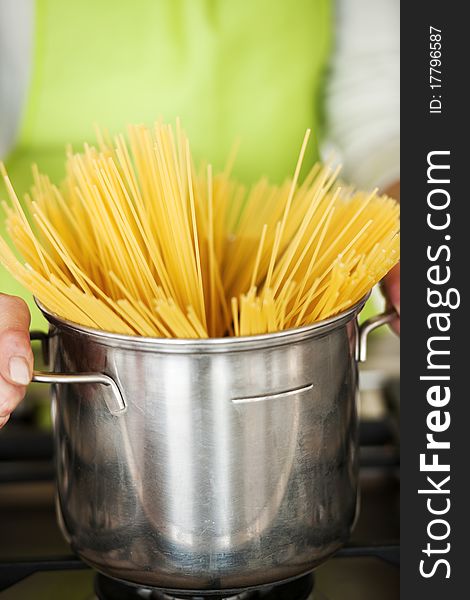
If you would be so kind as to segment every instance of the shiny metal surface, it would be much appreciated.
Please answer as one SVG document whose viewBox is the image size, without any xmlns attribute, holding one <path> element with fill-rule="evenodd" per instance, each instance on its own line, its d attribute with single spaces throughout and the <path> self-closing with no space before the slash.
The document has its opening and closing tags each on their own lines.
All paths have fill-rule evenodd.
<svg viewBox="0 0 470 600">
<path fill-rule="evenodd" d="M 355 318 L 363 303 L 344 314 L 316 326 L 271 335 L 219 340 L 156 340 L 104 334 L 65 323 L 46 313 L 51 325 L 49 350 L 53 372 L 104 374 L 116 383 L 128 408 L 115 416 L 107 408 L 114 400 L 112 387 L 90 382 L 53 385 L 53 416 L 55 436 L 60 522 L 74 550 L 87 562 L 107 575 L 139 584 L 172 590 L 235 590 L 284 580 L 311 570 L 345 542 L 355 519 L 357 488 L 356 414 L 358 329 Z"/>
<path fill-rule="evenodd" d="M 100 373 L 53 373 L 35 370 L 33 373 L 32 382 L 41 383 L 57 384 L 78 383 L 96 383 L 109 386 L 112 392 L 112 397 L 106 396 L 105 398 L 108 409 L 112 414 L 116 415 L 120 414 L 126 410 L 126 404 L 119 388 L 115 382 L 110 376 Z"/>
</svg>

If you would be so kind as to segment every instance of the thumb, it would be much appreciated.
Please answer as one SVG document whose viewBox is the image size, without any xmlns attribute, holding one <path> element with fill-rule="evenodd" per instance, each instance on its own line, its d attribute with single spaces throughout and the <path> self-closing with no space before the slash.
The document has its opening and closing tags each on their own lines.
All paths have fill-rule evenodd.
<svg viewBox="0 0 470 600">
<path fill-rule="evenodd" d="M 21 298 L 0 294 L 0 378 L 13 385 L 25 385 L 30 382 L 33 368 L 33 356 L 29 336 L 30 314 L 26 304 Z"/>
</svg>

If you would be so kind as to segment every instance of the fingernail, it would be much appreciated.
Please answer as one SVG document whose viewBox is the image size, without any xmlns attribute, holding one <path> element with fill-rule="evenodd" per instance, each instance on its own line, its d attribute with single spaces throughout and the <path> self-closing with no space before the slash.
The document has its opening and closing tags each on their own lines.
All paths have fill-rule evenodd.
<svg viewBox="0 0 470 600">
<path fill-rule="evenodd" d="M 10 415 L 5 415 L 7 416 L 0 417 L 0 429 L 7 423 L 10 417 Z"/>
<path fill-rule="evenodd" d="M 31 377 L 30 372 L 29 365 L 25 358 L 20 356 L 15 356 L 10 359 L 9 364 L 9 375 L 11 380 L 16 383 L 21 385 L 25 385 L 29 384 Z"/>
</svg>

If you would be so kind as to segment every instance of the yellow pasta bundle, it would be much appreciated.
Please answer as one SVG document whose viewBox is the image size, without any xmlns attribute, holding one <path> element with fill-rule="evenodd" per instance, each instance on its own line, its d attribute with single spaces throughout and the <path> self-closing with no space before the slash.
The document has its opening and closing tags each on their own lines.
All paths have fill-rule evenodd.
<svg viewBox="0 0 470 600">
<path fill-rule="evenodd" d="M 293 179 L 276 186 L 263 179 L 247 190 L 230 176 L 230 165 L 222 172 L 213 174 L 211 166 L 195 169 L 187 139 L 177 122 L 176 129 L 158 122 L 151 128 L 131 125 L 127 141 L 122 134 L 113 139 L 98 133 L 98 148 L 85 145 L 83 153 L 67 153 L 67 175 L 60 189 L 33 166 L 34 185 L 21 206 L 2 164 L 2 171 L 11 203 L 1 202 L 6 213 L 7 229 L 15 251 L 0 237 L 0 261 L 47 309 L 65 319 L 94 328 L 124 334 L 161 337 L 198 338 L 260 334 L 310 324 L 341 312 L 361 299 L 399 259 L 399 206 L 391 198 L 341 189 L 337 181 L 338 171 L 317 163 L 300 184 L 299 173 L 308 138 L 307 131 Z"/>
</svg>

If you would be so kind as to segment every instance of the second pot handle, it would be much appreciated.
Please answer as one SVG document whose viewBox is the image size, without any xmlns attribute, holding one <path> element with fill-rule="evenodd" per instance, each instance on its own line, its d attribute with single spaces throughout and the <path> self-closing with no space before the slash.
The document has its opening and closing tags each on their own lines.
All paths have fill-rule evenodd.
<svg viewBox="0 0 470 600">
<path fill-rule="evenodd" d="M 365 362 L 367 355 L 367 339 L 369 334 L 375 329 L 392 322 L 397 316 L 395 309 L 391 308 L 384 312 L 368 319 L 359 326 L 358 341 L 358 362 Z"/>
<path fill-rule="evenodd" d="M 32 382 L 54 384 L 81 383 L 97 383 L 111 387 L 112 393 L 112 401 L 106 399 L 106 403 L 109 410 L 113 415 L 117 415 L 121 414 L 126 410 L 127 406 L 119 387 L 112 377 L 102 373 L 56 373 L 33 370 Z M 47 360 L 48 349 L 47 345 L 48 337 L 46 333 L 35 331 L 30 331 L 30 340 L 39 340 L 42 342 L 43 354 Z"/>
</svg>

